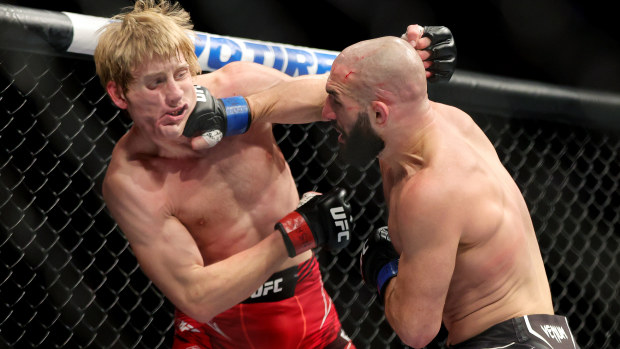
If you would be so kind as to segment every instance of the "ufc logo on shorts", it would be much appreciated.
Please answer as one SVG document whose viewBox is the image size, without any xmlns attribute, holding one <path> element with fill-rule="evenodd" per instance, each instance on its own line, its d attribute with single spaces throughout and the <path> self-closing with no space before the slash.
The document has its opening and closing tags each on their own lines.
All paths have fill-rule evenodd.
<svg viewBox="0 0 620 349">
<path fill-rule="evenodd" d="M 258 290 L 253 293 L 250 298 L 255 298 L 267 295 L 271 290 L 273 294 L 274 293 L 277 293 L 282 291 L 280 284 L 283 280 L 283 278 L 279 278 L 274 280 L 270 280 L 266 282 L 258 288 Z"/>
<path fill-rule="evenodd" d="M 180 332 L 190 331 L 191 332 L 195 332 L 199 333 L 200 332 L 199 330 L 195 328 L 190 324 L 185 321 L 181 320 L 177 320 L 177 324 L 176 322 L 177 327 Z"/>
<path fill-rule="evenodd" d="M 197 101 L 201 102 L 205 102 L 207 101 L 205 93 L 202 89 L 202 88 L 196 85 L 194 85 L 196 93 Z"/>
<path fill-rule="evenodd" d="M 349 224 L 347 220 L 347 217 L 344 211 L 343 207 L 335 207 L 330 209 L 330 212 L 336 226 L 340 228 L 340 233 L 338 233 L 338 242 L 347 241 L 350 239 L 349 234 Z"/>
</svg>

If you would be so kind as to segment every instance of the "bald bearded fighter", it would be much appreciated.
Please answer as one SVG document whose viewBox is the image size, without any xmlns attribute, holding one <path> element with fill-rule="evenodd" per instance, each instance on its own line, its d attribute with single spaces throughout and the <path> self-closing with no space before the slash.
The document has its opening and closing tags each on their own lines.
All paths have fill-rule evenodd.
<svg viewBox="0 0 620 349">
<path fill-rule="evenodd" d="M 525 201 L 517 185 L 502 164 L 491 142 L 468 114 L 456 108 L 429 100 L 423 62 L 411 46 L 393 36 L 360 42 L 345 49 L 335 60 L 323 92 L 318 81 L 287 82 L 246 98 L 256 120 L 270 120 L 281 113 L 267 113 L 284 109 L 289 113 L 315 110 L 324 104 L 322 119 L 332 120 L 339 131 L 343 155 L 355 163 L 363 164 L 379 158 L 389 216 L 387 227 L 379 228 L 364 244 L 359 266 L 365 282 L 378 292 L 389 322 L 403 342 L 415 348 L 425 347 L 436 337 L 443 322 L 448 331 L 448 347 L 456 348 L 578 348 L 565 316 L 555 315 L 548 281 L 531 218 Z"/>
</svg>

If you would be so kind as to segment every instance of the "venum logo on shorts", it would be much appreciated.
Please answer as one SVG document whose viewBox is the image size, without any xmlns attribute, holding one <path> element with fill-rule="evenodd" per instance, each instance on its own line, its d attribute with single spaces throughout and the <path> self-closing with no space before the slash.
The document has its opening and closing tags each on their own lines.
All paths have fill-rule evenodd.
<svg viewBox="0 0 620 349">
<path fill-rule="evenodd" d="M 330 209 L 330 212 L 336 226 L 340 228 L 340 233 L 338 233 L 338 242 L 348 241 L 350 239 L 349 234 L 349 224 L 347 220 L 347 216 L 344 212 L 344 207 L 335 207 Z"/>
<path fill-rule="evenodd" d="M 280 286 L 280 284 L 283 280 L 283 278 L 278 278 L 274 280 L 270 280 L 266 282 L 257 289 L 250 297 L 252 299 L 260 297 L 265 296 L 270 293 L 270 291 L 273 293 L 277 293 L 282 291 L 283 290 Z"/>
<path fill-rule="evenodd" d="M 541 325 L 540 327 L 547 336 L 548 337 L 554 339 L 559 343 L 561 343 L 563 339 L 568 339 L 568 338 L 567 334 L 563 328 L 559 326 L 549 325 Z"/>
</svg>

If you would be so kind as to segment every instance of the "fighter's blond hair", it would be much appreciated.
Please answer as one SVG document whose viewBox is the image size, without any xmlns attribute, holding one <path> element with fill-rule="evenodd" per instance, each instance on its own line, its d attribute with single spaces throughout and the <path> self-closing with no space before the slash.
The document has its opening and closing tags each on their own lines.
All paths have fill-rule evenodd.
<svg viewBox="0 0 620 349">
<path fill-rule="evenodd" d="M 132 80 L 135 68 L 146 60 L 156 57 L 164 59 L 169 59 L 183 55 L 190 67 L 193 76 L 200 73 L 201 69 L 195 54 L 193 42 L 191 38 L 193 26 L 189 14 L 176 2 L 172 4 L 166 0 L 138 0 L 133 7 L 125 8 L 123 12 L 113 17 L 110 23 L 103 27 L 94 55 L 96 70 L 104 89 L 110 81 L 116 82 L 125 93 Z"/>
</svg>

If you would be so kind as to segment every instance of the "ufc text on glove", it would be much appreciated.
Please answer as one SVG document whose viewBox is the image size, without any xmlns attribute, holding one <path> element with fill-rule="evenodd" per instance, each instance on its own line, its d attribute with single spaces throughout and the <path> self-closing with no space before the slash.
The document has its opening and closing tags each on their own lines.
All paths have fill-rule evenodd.
<svg viewBox="0 0 620 349">
<path fill-rule="evenodd" d="M 251 114 L 246 99 L 240 96 L 230 97 L 220 99 L 213 97 L 207 89 L 201 86 L 194 85 L 197 99 L 195 108 L 189 116 L 182 134 L 187 137 L 193 137 L 202 136 L 209 146 L 211 147 L 218 143 L 225 136 L 237 135 L 245 133 L 249 128 L 251 121 Z"/>
<path fill-rule="evenodd" d="M 346 192 L 343 188 L 335 188 L 326 194 L 311 192 L 304 194 L 298 208 L 280 220 L 275 226 L 282 234 L 289 256 L 293 257 L 309 249 L 324 245 L 330 252 L 337 252 L 346 247 L 350 241 L 350 228 L 352 224 L 352 218 L 350 204 L 345 200 Z"/>
</svg>

